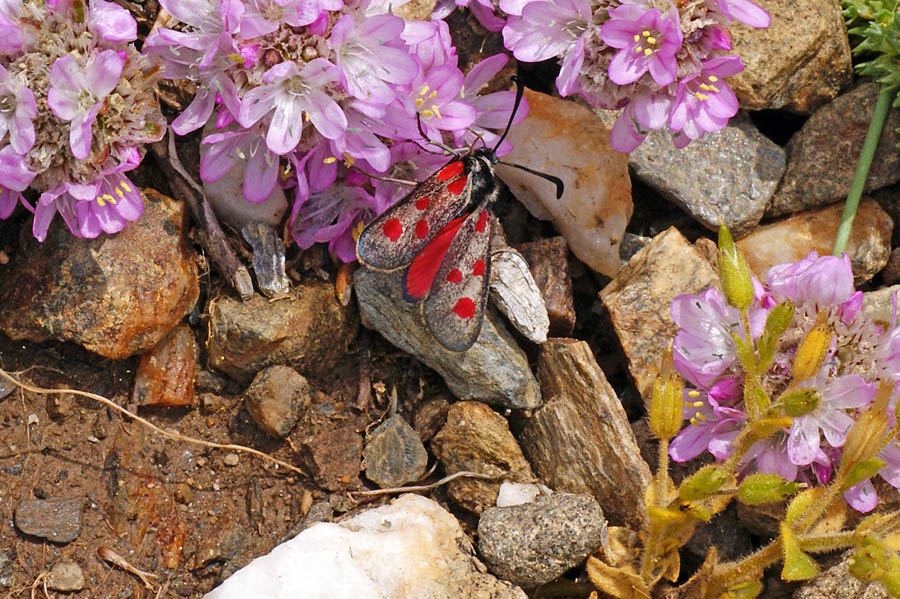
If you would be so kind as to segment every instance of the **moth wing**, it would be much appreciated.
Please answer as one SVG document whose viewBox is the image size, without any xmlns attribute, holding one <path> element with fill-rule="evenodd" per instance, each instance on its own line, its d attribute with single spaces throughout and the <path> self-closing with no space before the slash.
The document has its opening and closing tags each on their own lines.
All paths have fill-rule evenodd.
<svg viewBox="0 0 900 599">
<path fill-rule="evenodd" d="M 486 303 L 490 268 L 489 254 L 492 223 L 489 206 L 483 203 L 463 221 L 455 235 L 434 278 L 430 292 L 423 302 L 423 313 L 426 324 L 438 342 L 450 351 L 464 351 L 473 345 L 480 332 Z"/>
<path fill-rule="evenodd" d="M 378 270 L 394 270 L 408 265 L 441 230 L 467 206 L 471 195 L 471 183 L 468 169 L 464 165 L 465 159 L 455 159 L 421 183 L 409 194 L 370 223 L 362 232 L 357 242 L 357 255 L 361 263 Z"/>
</svg>

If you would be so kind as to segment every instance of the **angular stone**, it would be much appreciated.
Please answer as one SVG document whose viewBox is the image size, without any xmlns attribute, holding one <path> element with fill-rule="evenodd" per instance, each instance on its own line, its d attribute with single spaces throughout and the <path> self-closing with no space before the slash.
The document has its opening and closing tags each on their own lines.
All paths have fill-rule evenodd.
<svg viewBox="0 0 900 599">
<path fill-rule="evenodd" d="M 600 548 L 606 533 L 606 523 L 603 512 L 595 499 L 587 495 L 566 493 L 537 496 L 532 502 L 514 506 L 489 508 L 482 513 L 478 523 L 478 548 L 490 571 L 499 577 L 525 588 L 532 588 L 554 580 L 567 570 L 580 564 L 591 554 Z"/>
<path fill-rule="evenodd" d="M 265 297 L 274 298 L 286 296 L 290 289 L 290 282 L 285 272 L 285 248 L 284 243 L 273 228 L 265 223 L 256 222 L 245 225 L 241 231 L 242 235 L 252 248 L 253 252 L 252 264 L 258 288 Z"/>
<path fill-rule="evenodd" d="M 426 329 L 419 306 L 405 301 L 401 291 L 401 272 L 381 273 L 361 267 L 354 273 L 354 286 L 365 326 L 375 329 L 399 349 L 414 356 L 441 375 L 451 392 L 460 399 L 476 399 L 493 405 L 518 409 L 528 409 L 540 405 L 540 393 L 526 356 L 518 346 L 490 306 L 486 309 L 482 330 L 475 344 L 465 352 L 452 352 L 442 347 Z"/>
<path fill-rule="evenodd" d="M 318 434 L 302 443 L 302 452 L 307 466 L 311 471 L 317 483 L 329 491 L 341 491 L 351 488 L 359 488 L 360 482 L 358 475 L 360 471 L 363 442 L 361 435 L 351 426 L 341 426 L 323 430 Z"/>
<path fill-rule="evenodd" d="M 616 152 L 609 145 L 610 128 L 588 109 L 573 102 L 525 89 L 525 96 L 529 105 L 529 115 L 523 122 L 510 130 L 508 138 L 515 146 L 503 160 L 559 177 L 566 186 L 562 198 L 557 199 L 555 186 L 550 182 L 515 168 L 497 165 L 497 172 L 516 197 L 538 218 L 551 219 L 567 242 L 573 254 L 592 269 L 610 277 L 615 275 L 619 266 L 619 246 L 633 210 L 630 179 L 627 166 L 627 155 Z"/>
<path fill-rule="evenodd" d="M 842 203 L 806 212 L 760 228 L 736 243 L 745 255 L 751 268 L 761 280 L 765 280 L 766 273 L 771 266 L 802 259 L 811 251 L 815 250 L 821 255 L 827 255 L 831 253 L 843 210 Z M 893 221 L 876 202 L 866 199 L 860 203 L 845 251 L 850 257 L 855 282 L 857 286 L 870 279 L 885 266 L 890 256 L 890 243 Z"/>
<path fill-rule="evenodd" d="M 528 599 L 524 591 L 484 572 L 484 565 L 475 558 L 471 543 L 455 518 L 431 499 L 406 493 L 388 505 L 364 511 L 352 518 L 336 524 L 319 522 L 240 570 L 207 595 L 204 599 L 246 599 L 250 597 L 278 597 L 284 599 L 327 597 L 446 599 Z"/>
<path fill-rule="evenodd" d="M 13 561 L 6 552 L 0 549 L 0 588 L 9 588 L 13 586 L 14 582 L 14 578 L 12 572 Z"/>
<path fill-rule="evenodd" d="M 545 404 L 533 412 L 530 418 L 522 418 L 514 423 L 523 450 L 540 478 L 550 487 L 559 490 L 590 495 L 597 500 L 611 523 L 639 530 L 646 524 L 647 515 L 644 507 L 643 492 L 652 479 L 649 468 L 643 460 L 621 404 L 585 342 L 568 339 L 550 339 L 542 348 L 538 369 L 543 391 L 547 397 Z"/>
<path fill-rule="evenodd" d="M 506 420 L 483 403 L 464 401 L 451 405 L 446 424 L 431 441 L 431 449 L 448 474 L 463 471 L 473 471 L 488 474 L 506 475 L 503 479 L 522 482 L 531 481 L 534 477 L 530 466 L 523 456 L 521 449 L 510 431 Z M 477 514 L 495 504 L 502 479 L 486 480 L 471 478 L 459 478 L 447 484 L 447 494 L 459 505 Z"/>
<path fill-rule="evenodd" d="M 273 438 L 283 438 L 288 435 L 300 417 L 303 410 L 309 405 L 311 398 L 309 386 L 306 379 L 292 368 L 281 365 L 276 365 L 267 368 L 258 373 L 245 394 L 245 407 L 260 429 Z"/>
<path fill-rule="evenodd" d="M 85 584 L 84 574 L 80 566 L 73 561 L 62 561 L 54 564 L 47 578 L 47 585 L 50 589 L 63 592 L 79 591 L 83 589 Z"/>
<path fill-rule="evenodd" d="M 210 364 L 240 382 L 249 383 L 255 374 L 267 366 L 288 363 L 301 373 L 314 377 L 329 368 L 345 354 L 345 348 L 356 335 L 357 321 L 353 310 L 343 307 L 336 298 L 332 284 L 325 282 L 306 282 L 293 289 L 288 299 L 272 302 L 258 294 L 245 303 L 230 295 L 222 295 L 209 301 L 209 315 L 207 349 Z"/>
<path fill-rule="evenodd" d="M 792 138 L 786 147 L 788 159 L 784 177 L 766 212 L 766 216 L 779 216 L 844 200 L 849 192 L 855 169 L 872 116 L 880 87 L 877 83 L 865 83 L 842 95 L 813 114 Z M 900 137 L 896 130 L 900 127 L 900 109 L 894 108 L 889 111 L 864 187 L 866 192 L 900 181 L 900 154 L 896 150 Z"/>
<path fill-rule="evenodd" d="M 575 314 L 572 281 L 569 272 L 567 256 L 568 248 L 564 238 L 556 237 L 526 243 L 517 248 L 527 260 L 534 278 L 542 294 L 550 321 L 549 335 L 555 337 L 568 336 L 575 327 Z"/>
<path fill-rule="evenodd" d="M 764 4 L 772 18 L 768 28 L 755 29 L 736 21 L 729 23 L 734 50 L 742 59 L 745 69 L 740 73 L 727 79 L 729 84 L 734 90 L 743 109 L 753 110 L 786 108 L 794 112 L 809 114 L 832 99 L 852 81 L 851 54 L 839 0 L 773 0 Z"/>
<path fill-rule="evenodd" d="M 53 542 L 64 544 L 75 540 L 81 532 L 81 510 L 83 502 L 82 498 L 23 499 L 15 508 L 15 525 L 23 533 L 47 539 Z"/>
<path fill-rule="evenodd" d="M 413 427 L 423 442 L 430 440 L 445 423 L 447 414 L 449 410 L 450 402 L 443 397 L 437 397 L 425 401 L 417 407 L 413 420 Z"/>
<path fill-rule="evenodd" d="M 737 116 L 722 130 L 704 136 L 679 150 L 672 144 L 669 133 L 659 130 L 651 131 L 642 144 L 629 155 L 629 164 L 636 177 L 677 205 L 708 229 L 717 231 L 720 224 L 728 226 L 734 237 L 739 237 L 749 232 L 762 218 L 767 204 L 775 193 L 785 168 L 785 151 L 760 133 L 746 116 Z M 597 111 L 611 126 L 618 114 L 610 111 Z"/>
<path fill-rule="evenodd" d="M 139 405 L 146 406 L 188 406 L 194 404 L 194 380 L 196 364 L 199 350 L 192 330 L 186 325 L 179 325 L 158 343 L 152 350 L 141 357 L 136 374 L 132 399 Z"/>
<path fill-rule="evenodd" d="M 424 475 L 428 459 L 426 450 L 416 431 L 400 416 L 395 414 L 383 422 L 368 435 L 363 454 L 363 465 L 367 478 L 383 488 L 398 487 L 407 483 L 417 481 Z"/>
<path fill-rule="evenodd" d="M 546 341 L 550 325 L 548 313 L 542 294 L 535 281 L 527 261 L 519 252 L 510 247 L 504 247 L 491 253 L 491 266 L 489 290 L 490 300 L 520 334 L 533 343 L 540 344 Z"/>
<path fill-rule="evenodd" d="M 42 244 L 27 235 L 22 249 L 9 265 L 0 267 L 0 277 L 4 282 L 0 294 L 0 328 L 8 337 L 39 342 L 51 339 L 71 341 L 107 358 L 120 359 L 152 348 L 191 311 L 199 295 L 196 258 L 184 235 L 184 205 L 149 189 L 144 189 L 144 216 L 115 235 L 104 235 L 92 240 L 74 238 L 59 218 Z"/>
<path fill-rule="evenodd" d="M 651 243 L 635 254 L 615 279 L 600 292 L 600 298 L 609 311 L 612 322 L 627 357 L 630 372 L 641 395 L 646 403 L 659 368 L 659 361 L 666 346 L 677 331 L 677 326 L 671 318 L 669 307 L 673 298 L 682 293 L 697 293 L 718 281 L 716 271 L 697 249 L 674 228 L 670 228 L 653 238 Z"/>
<path fill-rule="evenodd" d="M 869 320 L 874 321 L 888 325 L 891 321 L 893 312 L 893 295 L 897 293 L 900 300 L 900 285 L 892 286 L 869 292 L 864 292 L 863 297 L 863 313 Z"/>
</svg>

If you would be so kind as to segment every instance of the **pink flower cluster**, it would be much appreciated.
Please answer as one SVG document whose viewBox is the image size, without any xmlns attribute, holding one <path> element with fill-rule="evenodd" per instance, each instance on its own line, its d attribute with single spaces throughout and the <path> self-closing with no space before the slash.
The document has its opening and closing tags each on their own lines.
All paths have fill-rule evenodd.
<svg viewBox="0 0 900 599">
<path fill-rule="evenodd" d="M 743 470 L 777 474 L 790 481 L 798 480 L 810 484 L 827 484 L 840 460 L 842 448 L 856 416 L 873 401 L 879 384 L 886 383 L 896 388 L 889 404 L 892 418 L 900 388 L 900 331 L 895 318 L 886 330 L 862 314 L 862 292 L 855 291 L 848 257 L 818 256 L 815 251 L 799 262 L 775 266 L 768 271 L 766 287 L 755 281 L 755 299 L 749 310 L 749 330 L 755 341 L 762 335 L 767 315 L 778 302 L 789 300 L 796 306 L 793 321 L 780 342 L 773 365 L 764 377 L 763 386 L 772 394 L 794 382 L 797 388 L 813 388 L 820 398 L 814 410 L 795 418 L 791 427 L 755 444 L 744 457 Z M 674 341 L 674 366 L 692 388 L 685 393 L 685 417 L 689 422 L 670 445 L 670 456 L 677 461 L 689 461 L 707 450 L 720 462 L 733 453 L 732 442 L 744 427 L 747 418 L 743 401 L 744 373 L 739 360 L 733 334 L 741 335 L 740 312 L 726 302 L 720 291 L 710 288 L 698 295 L 678 295 L 670 306 L 673 318 L 680 328 Z M 823 317 L 835 335 L 820 371 L 807 381 L 793 381 L 791 368 L 799 340 Z M 858 511 L 866 512 L 875 508 L 879 499 L 869 478 L 845 492 L 845 500 Z M 878 455 L 886 464 L 877 475 L 893 486 L 900 489 L 900 446 L 893 440 Z"/>
<path fill-rule="evenodd" d="M 725 25 L 734 19 L 758 28 L 768 26 L 769 14 L 749 0 L 694 0 L 687 2 L 662 0 L 499 0 L 498 8 L 508 16 L 502 29 L 505 46 L 521 61 L 536 62 L 559 57 L 561 68 L 556 84 L 561 96 L 578 94 L 593 106 L 608 109 L 624 109 L 612 131 L 612 146 L 619 151 L 630 152 L 640 144 L 651 129 L 668 129 L 676 146 L 682 147 L 703 135 L 723 128 L 738 109 L 737 98 L 723 79 L 744 69 L 740 58 L 726 53 L 731 49 L 730 33 Z M 495 27 L 496 13 L 482 18 L 491 0 L 474 0 L 468 5 L 485 25 Z"/>
<path fill-rule="evenodd" d="M 276 185 L 295 190 L 289 230 L 301 249 L 323 241 L 341 261 L 355 261 L 354 231 L 409 190 L 385 178 L 422 179 L 448 157 L 426 152 L 411 142 L 424 144 L 418 124 L 430 141 L 458 145 L 496 142 L 498 136 L 489 129 L 505 127 L 513 106 L 514 93 L 505 91 L 481 95 L 482 88 L 507 62 L 503 54 L 487 58 L 465 75 L 460 71 L 447 26 L 442 20 L 408 22 L 388 12 L 399 3 L 365 0 L 161 0 L 161 5 L 181 22 L 176 29 L 161 28 L 147 39 L 144 50 L 164 60 L 166 78 L 189 78 L 199 86 L 194 100 L 172 123 L 175 133 L 184 134 L 201 127 L 213 117 L 216 129 L 201 141 L 208 146 L 200 167 L 201 178 L 209 183 L 221 178 L 239 161 L 246 161 L 242 192 L 250 202 L 265 202 Z M 519 109 L 517 123 L 526 117 L 527 109 Z M 511 147 L 506 141 L 497 153 L 507 153 Z"/>
<path fill-rule="evenodd" d="M 155 97 L 156 63 L 137 52 L 131 43 L 137 38 L 137 24 L 127 10 L 106 0 L 46 0 L 6 0 L 0 4 L 0 193 L 0 218 L 8 218 L 19 203 L 34 213 L 33 236 L 42 241 L 54 216 L 59 213 L 75 236 L 93 238 L 103 232 L 116 233 L 141 216 L 144 207 L 140 192 L 125 174 L 140 163 L 144 144 L 161 139 L 166 127 Z M 41 194 L 33 207 L 22 193 L 29 187 Z"/>
</svg>

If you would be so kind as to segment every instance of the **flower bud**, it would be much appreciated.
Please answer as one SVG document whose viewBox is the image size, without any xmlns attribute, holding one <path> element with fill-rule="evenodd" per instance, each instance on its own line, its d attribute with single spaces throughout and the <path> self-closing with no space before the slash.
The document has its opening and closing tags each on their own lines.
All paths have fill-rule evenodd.
<svg viewBox="0 0 900 599">
<path fill-rule="evenodd" d="M 887 411 L 887 406 L 892 390 L 892 385 L 882 384 L 877 393 L 875 400 L 866 411 L 859 415 L 848 433 L 843 449 L 840 471 L 843 473 L 852 472 L 852 467 L 856 464 L 874 458 L 885 444 L 885 436 L 889 426 Z"/>
<path fill-rule="evenodd" d="M 775 306 L 769 313 L 767 317 L 763 333 L 758 342 L 759 361 L 761 370 L 768 370 L 774 358 L 779 339 L 787 329 L 791 322 L 795 312 L 795 308 L 792 302 L 786 301 Z"/>
<path fill-rule="evenodd" d="M 727 472 L 712 464 L 703 467 L 680 484 L 678 491 L 680 498 L 685 501 L 692 501 L 706 498 L 713 494 L 728 480 L 729 476 Z"/>
<path fill-rule="evenodd" d="M 746 581 L 728 588 L 726 592 L 722 597 L 727 597 L 727 599 L 754 599 L 759 596 L 763 588 L 761 581 Z"/>
<path fill-rule="evenodd" d="M 801 485 L 795 482 L 790 482 L 775 474 L 758 473 L 747 476 L 738 487 L 737 497 L 740 502 L 746 505 L 757 505 L 778 502 L 797 492 Z"/>
<path fill-rule="evenodd" d="M 795 418 L 806 414 L 812 411 L 819 405 L 821 398 L 820 393 L 814 388 L 802 388 L 789 392 L 783 399 L 784 410 L 786 415 Z"/>
<path fill-rule="evenodd" d="M 683 382 L 680 376 L 675 372 L 673 362 L 672 343 L 670 342 L 664 353 L 661 370 L 654 384 L 650 403 L 649 416 L 649 424 L 652 432 L 659 439 L 668 440 L 675 436 L 680 430 L 683 420 Z"/>
<path fill-rule="evenodd" d="M 797 349 L 792 370 L 794 380 L 800 381 L 814 377 L 821 367 L 828 353 L 833 335 L 829 326 L 824 322 L 819 322 L 807 333 Z"/>
<path fill-rule="evenodd" d="M 729 304 L 741 310 L 745 309 L 751 305 L 754 295 L 751 271 L 744 256 L 734 242 L 727 228 L 723 225 L 719 227 L 718 240 L 718 261 L 719 275 L 725 297 Z"/>
<path fill-rule="evenodd" d="M 790 524 L 796 522 L 804 513 L 821 500 L 824 494 L 824 487 L 812 487 L 801 492 L 794 497 L 788 505 L 785 515 L 784 522 Z"/>
</svg>

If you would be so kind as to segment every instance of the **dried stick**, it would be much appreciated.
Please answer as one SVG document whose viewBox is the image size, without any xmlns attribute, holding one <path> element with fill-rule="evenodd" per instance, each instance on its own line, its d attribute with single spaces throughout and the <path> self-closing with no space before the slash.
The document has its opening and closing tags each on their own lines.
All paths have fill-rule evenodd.
<svg viewBox="0 0 900 599">
<path fill-rule="evenodd" d="M 158 575 L 141 570 L 133 566 L 113 550 L 107 547 L 102 546 L 97 549 L 98 557 L 138 577 L 147 589 L 151 591 L 162 590 L 158 582 Z"/>
<path fill-rule="evenodd" d="M 178 157 L 175 146 L 174 136 L 170 129 L 167 133 L 168 140 L 163 140 L 150 144 L 149 148 L 157 164 L 166 176 L 174 196 L 187 204 L 195 221 L 200 228 L 199 242 L 204 248 L 213 262 L 242 299 L 246 301 L 253 296 L 253 283 L 247 268 L 241 263 L 227 239 L 201 187 L 187 172 Z"/>
<path fill-rule="evenodd" d="M 350 492 L 349 496 L 374 496 L 384 494 L 427 491 L 452 481 L 458 478 L 473 478 L 487 480 L 495 480 L 508 475 L 510 473 L 492 474 L 494 475 L 471 471 L 460 471 L 427 485 L 419 485 L 363 491 Z"/>
<path fill-rule="evenodd" d="M 250 454 L 283 467 L 306 478 L 308 473 L 295 466 L 252 448 L 235 444 L 222 444 L 203 440 L 184 435 L 180 433 L 161 428 L 127 409 L 100 395 L 84 391 L 67 388 L 50 389 L 38 387 L 18 380 L 0 367 L 0 377 L 27 391 L 40 394 L 64 394 L 69 393 L 94 400 L 132 419 L 158 433 L 172 439 L 216 449 L 230 450 Z"/>
</svg>

